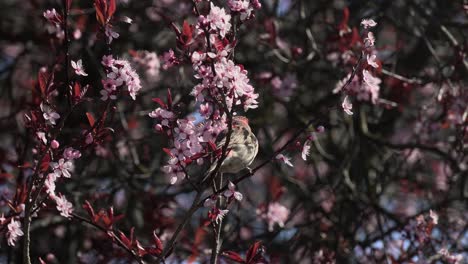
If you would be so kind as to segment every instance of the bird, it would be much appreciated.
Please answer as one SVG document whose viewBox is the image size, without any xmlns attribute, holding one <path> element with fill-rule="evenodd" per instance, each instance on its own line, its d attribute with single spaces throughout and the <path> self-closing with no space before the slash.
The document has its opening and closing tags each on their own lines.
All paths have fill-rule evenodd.
<svg viewBox="0 0 468 264">
<path fill-rule="evenodd" d="M 244 116 L 234 116 L 232 119 L 232 131 L 227 149 L 226 156 L 221 165 L 218 171 L 220 173 L 228 173 L 235 174 L 244 169 L 248 169 L 254 160 L 258 152 L 258 141 L 255 135 L 250 128 L 248 118 Z M 203 182 L 210 176 L 217 166 L 218 160 L 215 160 L 207 171 L 202 181 Z M 220 138 L 217 143 L 217 149 L 223 148 L 226 142 L 227 131 L 225 131 L 224 136 Z"/>
</svg>

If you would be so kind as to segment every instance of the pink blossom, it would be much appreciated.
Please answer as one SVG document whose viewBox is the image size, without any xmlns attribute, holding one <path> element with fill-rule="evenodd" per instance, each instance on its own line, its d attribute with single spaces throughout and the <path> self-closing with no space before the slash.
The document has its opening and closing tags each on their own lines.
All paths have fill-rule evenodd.
<svg viewBox="0 0 468 264">
<path fill-rule="evenodd" d="M 24 235 L 24 234 L 21 228 L 21 224 L 20 222 L 15 220 L 16 219 L 12 219 L 10 223 L 8 224 L 7 229 L 8 227 L 7 236 L 7 242 L 9 246 L 15 246 L 15 242 L 19 239 L 17 238 L 20 237 Z"/>
<path fill-rule="evenodd" d="M 251 14 L 254 8 L 253 5 L 252 7 L 249 0 L 228 0 L 228 5 L 231 10 L 231 11 L 240 13 L 240 19 L 243 21 L 251 17 Z"/>
<path fill-rule="evenodd" d="M 40 106 L 40 108 L 43 113 L 43 118 L 47 121 L 53 125 L 56 125 L 56 120 L 60 118 L 60 115 L 51 108 L 43 103 L 41 103 Z"/>
<path fill-rule="evenodd" d="M 225 12 L 224 8 L 220 8 L 211 3 L 211 7 L 210 12 L 207 17 L 208 22 L 209 21 L 211 29 L 215 30 L 219 30 L 219 33 L 222 38 L 224 38 L 227 32 L 230 30 L 231 26 L 230 22 L 231 16 Z"/>
<path fill-rule="evenodd" d="M 110 44 L 112 43 L 113 39 L 117 39 L 119 36 L 119 34 L 113 30 L 111 25 L 109 24 L 107 24 L 105 28 L 105 34 L 107 38 L 107 43 Z"/>
<path fill-rule="evenodd" d="M 353 115 L 353 112 L 351 111 L 353 106 L 352 105 L 352 104 L 349 99 L 346 95 L 342 103 L 342 107 L 346 114 L 351 115 Z"/>
<path fill-rule="evenodd" d="M 154 81 L 158 79 L 160 71 L 161 65 L 159 58 L 155 52 L 151 52 L 144 50 L 142 51 L 138 51 L 136 55 L 136 56 L 133 57 L 133 61 L 144 71 L 147 78 Z"/>
<path fill-rule="evenodd" d="M 268 205 L 268 209 L 265 213 L 264 210 L 258 210 L 257 213 L 260 214 L 260 217 L 266 220 L 268 224 L 268 229 L 270 232 L 273 231 L 274 224 L 278 224 L 281 228 L 284 227 L 285 223 L 288 219 L 290 213 L 289 209 L 277 202 L 273 202 Z"/>
<path fill-rule="evenodd" d="M 370 19 L 364 19 L 361 21 L 361 25 L 366 29 L 373 27 L 375 27 L 377 24 L 374 20 Z"/>
<path fill-rule="evenodd" d="M 168 164 L 164 166 L 163 165 L 162 171 L 166 173 L 170 178 L 170 183 L 171 185 L 175 184 L 178 180 L 182 179 L 185 177 L 185 173 L 182 166 L 179 161 L 178 158 L 174 157 L 170 159 L 169 158 Z"/>
<path fill-rule="evenodd" d="M 59 26 L 62 20 L 60 15 L 58 14 L 54 8 L 51 10 L 46 10 L 43 14 L 44 18 L 45 18 L 50 22 L 58 26 Z"/>
<path fill-rule="evenodd" d="M 57 175 L 54 173 L 49 173 L 46 177 L 45 183 L 46 191 L 50 196 L 55 197 L 55 191 L 56 187 L 55 183 L 57 178 Z"/>
<path fill-rule="evenodd" d="M 60 145 L 58 141 L 56 140 L 52 140 L 51 144 L 51 148 L 53 149 L 57 149 Z"/>
<path fill-rule="evenodd" d="M 311 140 L 306 140 L 303 146 L 301 154 L 302 159 L 305 161 L 307 160 L 307 156 L 311 155 L 310 154 L 311 142 Z"/>
<path fill-rule="evenodd" d="M 114 63 L 115 61 L 112 55 L 105 55 L 102 57 L 101 64 L 106 67 L 111 67 Z"/>
<path fill-rule="evenodd" d="M 68 160 L 70 160 L 77 159 L 81 157 L 81 155 L 80 151 L 72 148 L 73 147 L 68 147 L 67 149 L 66 147 L 63 153 L 63 157 Z"/>
<path fill-rule="evenodd" d="M 72 60 L 71 63 L 71 65 L 77 75 L 88 76 L 88 75 L 84 70 L 82 63 L 82 61 L 81 59 L 76 62 Z"/>
<path fill-rule="evenodd" d="M 365 70 L 363 70 L 363 88 L 364 88 L 358 95 L 358 99 L 361 100 L 365 100 L 370 101 L 375 104 L 377 101 L 379 94 L 381 79 L 373 76 L 369 71 Z"/>
<path fill-rule="evenodd" d="M 276 160 L 278 160 L 282 162 L 291 167 L 293 167 L 293 165 L 290 160 L 290 158 L 283 155 L 284 154 L 279 154 L 276 156 Z"/>
<path fill-rule="evenodd" d="M 138 75 L 134 69 L 130 65 L 128 61 L 124 60 L 114 60 L 109 70 L 111 70 L 107 74 L 107 79 L 102 82 L 105 84 L 105 89 L 109 92 L 125 84 L 127 87 L 129 93 L 133 100 L 136 100 L 136 95 L 141 88 L 142 88 L 140 79 Z"/>
<path fill-rule="evenodd" d="M 54 170 L 54 172 L 57 176 L 58 177 L 62 176 L 68 178 L 72 177 L 70 172 L 73 170 L 73 163 L 70 161 L 66 161 L 62 158 L 63 159 L 59 159 L 58 163 L 54 162 L 52 163 L 52 167 Z"/>
<path fill-rule="evenodd" d="M 5 216 L 4 218 L 4 213 L 2 213 L 0 217 L 0 225 L 3 225 L 6 220 Z"/>
<path fill-rule="evenodd" d="M 162 68 L 165 70 L 166 70 L 173 66 L 178 64 L 179 63 L 176 57 L 175 56 L 174 52 L 171 48 L 170 50 L 164 53 L 162 58 L 164 63 L 163 64 Z"/>
<path fill-rule="evenodd" d="M 224 193 L 224 196 L 228 198 L 233 197 L 237 200 L 240 201 L 244 198 L 243 197 L 242 193 L 235 191 L 235 185 L 230 181 L 229 180 L 228 187 L 228 191 L 227 189 Z"/>
<path fill-rule="evenodd" d="M 40 131 L 36 133 L 37 137 L 45 144 L 47 144 L 47 140 L 45 132 L 42 132 Z"/>
<path fill-rule="evenodd" d="M 60 214 L 65 217 L 70 218 L 73 211 L 73 205 L 67 200 L 65 196 L 60 194 L 60 195 L 55 197 L 56 207 Z"/>
<path fill-rule="evenodd" d="M 379 67 L 376 61 L 376 55 L 371 55 L 367 54 L 367 61 L 368 65 L 373 66 L 371 67 L 377 68 Z"/>
<path fill-rule="evenodd" d="M 219 224 L 227 214 L 228 214 L 229 210 L 221 210 L 216 208 L 212 210 L 216 210 L 215 217 L 215 223 Z"/>
<path fill-rule="evenodd" d="M 370 47 L 374 46 L 375 42 L 375 38 L 373 33 L 372 32 L 368 32 L 367 36 L 364 40 L 364 42 L 366 47 Z"/>
<path fill-rule="evenodd" d="M 101 90 L 100 92 L 101 96 L 101 100 L 103 101 L 107 101 L 108 99 L 115 100 L 117 99 L 117 96 L 111 92 L 110 92 L 107 90 Z"/>
</svg>

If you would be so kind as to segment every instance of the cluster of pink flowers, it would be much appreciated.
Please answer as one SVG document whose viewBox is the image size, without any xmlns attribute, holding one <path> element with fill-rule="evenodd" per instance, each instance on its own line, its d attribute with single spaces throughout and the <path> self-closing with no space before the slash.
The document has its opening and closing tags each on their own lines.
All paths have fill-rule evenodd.
<svg viewBox="0 0 468 264">
<path fill-rule="evenodd" d="M 364 69 L 361 73 L 357 73 L 352 77 L 351 73 L 347 75 L 344 79 L 338 82 L 333 92 L 335 93 L 344 92 L 345 96 L 342 105 L 343 110 L 349 115 L 353 115 L 352 108 L 352 103 L 349 97 L 352 97 L 359 101 L 366 101 L 375 104 L 378 102 L 381 80 L 381 79 L 373 75 L 372 71 L 369 69 Z M 377 23 L 370 19 L 364 19 L 361 23 L 367 32 L 367 36 L 364 40 L 365 48 L 362 54 L 366 56 L 367 65 L 371 68 L 378 68 L 379 66 L 376 59 L 375 51 L 372 49 L 375 43 L 375 38 L 372 32 L 368 31 L 368 29 L 377 25 Z M 346 84 L 351 77 L 353 78 L 347 86 Z"/>
<path fill-rule="evenodd" d="M 257 0 L 228 0 L 228 5 L 231 11 L 234 12 L 239 12 L 240 14 L 240 19 L 243 21 L 249 19 L 252 15 L 253 10 L 262 8 L 261 7 L 261 3 Z"/>
<path fill-rule="evenodd" d="M 191 117 L 191 116 L 184 119 L 179 119 L 174 122 L 175 116 L 171 111 L 159 108 L 150 113 L 150 117 L 156 118 L 159 122 L 156 126 L 157 131 L 162 131 L 166 129 L 168 135 L 173 137 L 173 146 L 169 151 L 171 156 L 168 162 L 168 164 L 163 167 L 163 171 L 169 175 L 171 184 L 173 184 L 185 176 L 185 167 L 195 160 L 199 164 L 203 163 L 203 158 L 210 150 L 209 142 L 213 143 L 216 138 L 221 131 L 225 130 L 226 124 L 224 119 L 212 120 L 196 125 L 195 122 L 195 118 Z M 174 127 L 171 129 L 167 128 Z"/>
<path fill-rule="evenodd" d="M 191 61 L 195 78 L 201 81 L 194 87 L 191 93 L 195 98 L 199 106 L 198 112 L 205 121 L 198 124 L 195 123 L 195 118 L 191 117 L 180 119 L 167 107 L 162 106 L 149 114 L 150 117 L 155 118 L 158 122 L 155 127 L 158 132 L 166 132 L 173 142 L 172 147 L 167 151 L 171 156 L 167 164 L 163 169 L 169 176 L 172 184 L 185 176 L 185 167 L 194 161 L 201 164 L 213 149 L 218 135 L 227 128 L 225 111 L 232 111 L 237 105 L 247 111 L 258 107 L 257 99 L 259 95 L 254 90 L 253 86 L 249 82 L 246 70 L 240 65 L 236 65 L 228 56 L 232 48 L 226 41 L 222 41 L 231 28 L 231 16 L 222 8 L 218 7 L 211 3 L 210 13 L 205 17 L 200 15 L 196 26 L 198 37 L 205 41 L 210 41 L 211 45 L 206 44 L 206 48 L 211 47 L 211 50 L 191 52 Z M 179 63 L 172 51 L 164 55 L 164 65 L 168 67 Z M 208 40 L 204 39 L 206 33 L 210 34 Z"/>
<path fill-rule="evenodd" d="M 126 84 L 129 93 L 133 100 L 136 100 L 136 95 L 141 88 L 142 88 L 140 79 L 138 75 L 134 69 L 133 69 L 128 61 L 121 59 L 114 59 L 111 54 L 107 56 L 103 56 L 101 63 L 106 67 L 107 79 L 103 80 L 102 83 L 104 88 L 105 89 L 101 91 L 102 97 L 101 99 L 105 101 L 109 99 L 116 99 L 117 92 L 120 92 L 116 89 Z"/>
<path fill-rule="evenodd" d="M 46 191 L 51 199 L 54 200 L 57 206 L 57 210 L 65 217 L 70 217 L 72 212 L 73 208 L 72 204 L 68 201 L 64 195 L 55 193 L 57 179 L 61 177 L 70 178 L 73 170 L 73 161 L 81 157 L 81 153 L 77 150 L 70 147 L 64 149 L 63 158 L 59 159 L 58 162 L 52 162 L 51 165 L 53 172 L 48 174 L 46 177 L 45 182 Z"/>
<path fill-rule="evenodd" d="M 7 227 L 8 228 L 7 235 L 7 242 L 9 246 L 14 246 L 19 237 L 23 236 L 24 234 L 21 228 L 21 223 L 13 218 L 12 218 L 10 222 Z"/>
<path fill-rule="evenodd" d="M 257 208 L 257 213 L 261 218 L 266 220 L 268 224 L 268 230 L 271 232 L 277 223 L 280 228 L 284 227 L 285 223 L 288 219 L 289 218 L 290 210 L 283 205 L 277 202 L 273 202 L 273 203 L 268 204 L 268 208 L 265 208 L 265 206 L 261 206 L 258 210 Z"/>
<path fill-rule="evenodd" d="M 144 50 L 142 51 L 137 51 L 134 57 L 133 56 L 133 61 L 138 67 L 142 69 L 145 74 L 146 77 L 151 81 L 157 80 L 159 76 L 161 67 L 161 63 L 159 58 L 155 52 L 151 52 Z"/>
<path fill-rule="evenodd" d="M 210 29 L 216 32 L 219 32 L 219 35 L 223 38 L 226 36 L 227 32 L 231 29 L 231 25 L 230 21 L 231 19 L 231 15 L 227 14 L 223 7 L 222 8 L 215 6 L 212 2 L 211 4 L 210 13 L 207 15 L 206 20 L 202 15 L 199 19 L 199 21 L 203 21 L 203 23 L 208 23 L 210 27 Z"/>
<path fill-rule="evenodd" d="M 235 64 L 232 60 L 226 58 L 228 52 L 218 52 L 221 55 L 219 59 L 214 53 L 204 54 L 200 52 L 194 52 L 192 55 L 192 62 L 196 72 L 195 77 L 202 80 L 202 82 L 194 87 L 192 93 L 200 103 L 204 102 L 206 97 L 219 98 L 224 98 L 227 104 L 228 110 L 232 110 L 233 105 L 242 105 L 245 112 L 249 109 L 253 109 L 258 107 L 257 99 L 259 95 L 254 90 L 253 86 L 249 84 L 249 79 L 247 76 L 247 71 L 240 66 Z M 214 59 L 218 58 L 214 65 L 215 74 L 212 73 L 212 67 L 208 64 L 206 62 L 207 57 Z"/>
<path fill-rule="evenodd" d="M 52 10 L 46 10 L 43 14 L 44 18 L 49 22 L 46 25 L 46 29 L 49 34 L 55 34 L 58 39 L 62 39 L 64 36 L 64 32 L 62 28 L 61 29 L 61 24 L 63 20 L 61 15 L 57 13 L 55 9 L 50 9 Z"/>
</svg>

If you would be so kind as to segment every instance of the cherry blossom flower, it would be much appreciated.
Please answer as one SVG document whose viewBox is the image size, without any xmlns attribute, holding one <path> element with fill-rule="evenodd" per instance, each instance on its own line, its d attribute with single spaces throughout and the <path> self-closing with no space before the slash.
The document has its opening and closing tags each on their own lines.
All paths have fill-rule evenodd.
<svg viewBox="0 0 468 264">
<path fill-rule="evenodd" d="M 282 162 L 291 167 L 293 167 L 293 165 L 290 160 L 290 158 L 283 155 L 284 154 L 279 154 L 276 156 L 276 160 L 282 161 Z"/>
<path fill-rule="evenodd" d="M 52 163 L 52 167 L 54 170 L 54 172 L 57 176 L 58 177 L 62 176 L 68 178 L 72 177 L 70 172 L 73 170 L 73 163 L 70 161 L 66 161 L 62 158 L 56 163 Z"/>
<path fill-rule="evenodd" d="M 224 196 L 228 198 L 233 197 L 237 200 L 240 201 L 244 198 L 243 197 L 242 193 L 235 191 L 236 186 L 230 181 L 229 180 L 228 187 L 228 191 L 227 189 L 224 193 Z"/>
<path fill-rule="evenodd" d="M 71 65 L 77 75 L 88 76 L 88 75 L 85 71 L 82 64 L 82 60 L 81 59 L 76 62 L 72 60 L 71 63 Z"/>
<path fill-rule="evenodd" d="M 46 191 L 50 196 L 55 197 L 55 191 L 56 187 L 55 183 L 57 178 L 57 175 L 54 173 L 49 173 L 46 177 L 45 183 Z"/>
<path fill-rule="evenodd" d="M 377 101 L 379 94 L 381 79 L 377 77 L 374 77 L 369 71 L 365 70 L 363 70 L 363 87 L 364 89 L 359 93 L 357 97 L 359 100 L 363 100 L 370 101 L 375 104 Z"/>
<path fill-rule="evenodd" d="M 73 211 L 73 205 L 67 200 L 65 196 L 60 194 L 60 195 L 55 197 L 55 201 L 57 205 L 56 207 L 60 214 L 65 217 L 70 218 Z"/>
<path fill-rule="evenodd" d="M 21 224 L 20 222 L 15 220 L 16 219 L 12 219 L 10 223 L 8 224 L 7 229 L 8 227 L 7 236 L 7 242 L 9 246 L 14 246 L 16 241 L 18 240 L 18 237 L 20 237 L 24 235 L 24 234 L 21 228 Z"/>
<path fill-rule="evenodd" d="M 63 157 L 68 160 L 70 160 L 77 159 L 81 157 L 81 155 L 80 151 L 72 148 L 73 147 L 68 147 L 67 149 L 66 147 L 63 153 Z"/>
<path fill-rule="evenodd" d="M 342 107 L 346 114 L 351 115 L 353 115 L 353 112 L 351 111 L 353 106 L 352 105 L 352 104 L 349 99 L 346 95 L 342 103 Z"/>
<path fill-rule="evenodd" d="M 151 81 L 153 81 L 158 80 L 160 72 L 161 64 L 159 58 L 155 52 L 151 52 L 144 50 L 142 51 L 138 51 L 136 55 L 136 56 L 133 57 L 133 62 L 135 62 L 138 66 L 138 68 L 142 69 L 144 72 L 146 77 Z"/>
<path fill-rule="evenodd" d="M 102 58 L 101 63 L 103 66 L 111 68 L 115 61 L 112 55 L 104 55 Z"/>
<path fill-rule="evenodd" d="M 372 32 L 368 32 L 367 36 L 364 40 L 364 42 L 366 47 L 370 47 L 374 46 L 375 42 L 375 38 L 373 33 Z"/>
<path fill-rule="evenodd" d="M 44 12 L 43 13 L 44 18 L 45 18 L 50 22 L 58 26 L 59 26 L 62 20 L 61 16 L 57 13 L 55 9 L 54 8 L 51 10 L 47 10 Z"/>
<path fill-rule="evenodd" d="M 2 213 L 0 217 L 0 224 L 3 225 L 6 220 L 5 216 L 4 218 L 4 213 Z"/>
<path fill-rule="evenodd" d="M 56 120 L 60 118 L 60 115 L 51 108 L 43 103 L 41 103 L 40 106 L 40 108 L 43 113 L 43 118 L 47 121 L 53 125 L 56 125 Z"/>
<path fill-rule="evenodd" d="M 307 139 L 309 140 L 306 140 L 303 146 L 301 154 L 302 159 L 305 161 L 307 160 L 307 156 L 311 155 L 310 154 L 311 142 L 311 140 Z"/>
<path fill-rule="evenodd" d="M 374 20 L 370 19 L 364 19 L 361 21 L 361 25 L 366 29 L 373 27 L 375 27 L 377 24 Z"/>
<path fill-rule="evenodd" d="M 248 0 L 228 0 L 228 5 L 231 10 L 231 11 L 240 13 L 240 18 L 242 22 L 252 16 L 251 15 L 251 14 L 254 8 L 250 3 L 250 1 Z"/>
<path fill-rule="evenodd" d="M 222 221 L 224 217 L 228 214 L 229 210 L 225 209 L 227 210 L 222 210 L 215 208 L 216 212 L 215 223 L 218 224 Z"/>
<path fill-rule="evenodd" d="M 47 140 L 45 132 L 42 132 L 40 131 L 36 133 L 37 137 L 45 144 L 47 144 L 48 141 Z"/>
<path fill-rule="evenodd" d="M 378 68 L 379 67 L 376 61 L 376 55 L 371 55 L 367 54 L 367 63 L 371 66 L 375 68 Z"/>
<path fill-rule="evenodd" d="M 60 148 L 59 147 L 60 145 L 58 141 L 56 140 L 52 140 L 51 144 L 51 148 L 54 149 Z"/>
<path fill-rule="evenodd" d="M 227 32 L 230 30 L 231 26 L 230 22 L 231 16 L 225 12 L 224 8 L 222 8 L 215 6 L 212 2 L 210 12 L 207 17 L 207 19 L 210 24 L 211 29 L 215 30 L 219 30 L 219 32 L 220 36 L 224 38 Z"/>
<path fill-rule="evenodd" d="M 133 100 L 136 100 L 136 95 L 141 88 L 142 88 L 140 79 L 138 75 L 135 70 L 131 67 L 129 62 L 125 60 L 112 60 L 107 57 L 105 63 L 108 64 L 112 63 L 108 70 L 107 79 L 103 81 L 103 85 L 108 93 L 115 91 L 119 87 L 125 84 L 129 93 Z"/>
<path fill-rule="evenodd" d="M 164 166 L 163 165 L 162 171 L 166 173 L 170 178 L 170 184 L 172 185 L 176 183 L 179 179 L 183 179 L 185 177 L 185 173 L 183 169 L 181 164 L 180 164 L 178 159 L 174 157 L 174 158 L 169 159 L 168 164 Z"/>
<path fill-rule="evenodd" d="M 170 50 L 164 53 L 162 59 L 164 63 L 163 64 L 162 68 L 165 70 L 166 70 L 179 63 L 178 59 L 176 58 L 173 50 L 171 48 Z"/>
<path fill-rule="evenodd" d="M 273 230 L 273 228 L 277 223 L 281 228 L 284 227 L 285 223 L 288 219 L 290 213 L 289 209 L 277 202 L 273 202 L 268 205 L 268 209 L 265 213 L 265 209 L 261 209 L 257 210 L 257 214 L 259 214 L 261 218 L 266 220 L 268 224 L 268 229 L 271 233 Z"/>
<path fill-rule="evenodd" d="M 111 25 L 109 24 L 107 24 L 105 28 L 105 34 L 107 38 L 107 43 L 110 44 L 112 43 L 113 39 L 117 39 L 119 36 L 119 34 L 113 30 Z"/>
</svg>

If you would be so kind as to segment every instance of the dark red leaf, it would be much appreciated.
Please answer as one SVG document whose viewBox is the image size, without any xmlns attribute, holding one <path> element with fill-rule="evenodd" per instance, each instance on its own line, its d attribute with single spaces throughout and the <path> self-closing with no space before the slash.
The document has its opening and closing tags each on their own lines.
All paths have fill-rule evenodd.
<svg viewBox="0 0 468 264">
<path fill-rule="evenodd" d="M 39 87 L 42 94 L 45 95 L 47 89 L 47 85 L 49 76 L 46 70 L 40 70 L 38 74 L 38 77 Z"/>
<path fill-rule="evenodd" d="M 250 247 L 246 255 L 246 262 L 249 263 L 256 255 L 259 248 L 261 244 L 261 242 L 259 241 L 257 241 Z"/>
<path fill-rule="evenodd" d="M 96 11 L 96 17 L 101 26 L 105 26 L 106 22 L 106 20 L 104 16 L 105 13 L 107 8 L 107 4 L 105 0 L 95 0 L 94 3 L 94 4 Z"/>
<path fill-rule="evenodd" d="M 153 231 L 153 239 L 156 249 L 162 250 L 163 249 L 163 245 L 161 241 L 158 236 L 157 236 L 155 231 Z"/>
<path fill-rule="evenodd" d="M 43 172 L 44 172 L 48 170 L 51 159 L 49 154 L 46 154 L 41 163 L 40 167 L 40 171 Z"/>
<path fill-rule="evenodd" d="M 192 40 L 193 29 L 191 25 L 186 21 L 184 21 L 182 31 L 182 33 L 179 37 L 179 41 L 183 46 L 187 46 L 191 44 Z"/>
<path fill-rule="evenodd" d="M 107 13 L 106 21 L 109 21 L 112 17 L 116 10 L 116 4 L 115 0 L 109 0 L 109 5 Z"/>
<path fill-rule="evenodd" d="M 222 255 L 227 258 L 238 263 L 245 263 L 245 262 L 239 254 L 235 252 L 231 251 L 224 251 Z"/>
<path fill-rule="evenodd" d="M 163 151 L 170 156 L 173 157 L 173 154 L 172 154 L 170 149 L 166 148 L 163 148 Z"/>
<path fill-rule="evenodd" d="M 93 208 L 89 202 L 89 201 L 86 200 L 82 207 L 87 211 L 89 216 L 93 219 L 95 219 L 95 213 Z"/>
<path fill-rule="evenodd" d="M 126 246 L 129 248 L 131 248 L 132 244 L 132 242 L 124 233 L 119 230 L 118 233 L 119 231 L 119 236 L 122 241 L 125 245 Z"/>
<path fill-rule="evenodd" d="M 80 98 L 81 96 L 81 84 L 80 86 L 79 82 L 75 82 L 73 90 L 73 96 L 76 98 Z"/>
<path fill-rule="evenodd" d="M 87 112 L 86 111 L 86 115 L 89 123 L 91 127 L 93 127 L 95 123 L 95 120 L 91 113 Z"/>
<path fill-rule="evenodd" d="M 151 100 L 159 104 L 161 107 L 166 108 L 167 108 L 166 104 L 159 98 L 154 98 Z"/>
</svg>

